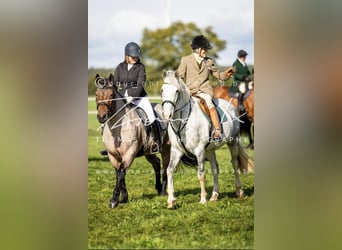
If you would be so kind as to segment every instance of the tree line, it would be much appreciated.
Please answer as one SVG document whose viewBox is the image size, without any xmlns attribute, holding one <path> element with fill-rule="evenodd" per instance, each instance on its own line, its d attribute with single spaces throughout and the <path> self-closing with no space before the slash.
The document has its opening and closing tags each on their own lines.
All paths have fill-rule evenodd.
<svg viewBox="0 0 342 250">
<path fill-rule="evenodd" d="M 192 51 L 190 45 L 193 38 L 197 35 L 202 34 L 208 38 L 213 47 L 210 51 L 210 57 L 217 59 L 220 51 L 226 48 L 226 41 L 219 39 L 211 26 L 201 29 L 194 23 L 188 23 L 176 22 L 165 28 L 160 28 L 155 30 L 151 30 L 146 27 L 143 31 L 143 36 L 140 43 L 142 51 L 141 61 L 145 64 L 147 79 L 145 89 L 149 95 L 159 95 L 162 82 L 162 73 L 163 69 L 177 69 L 180 62 L 181 57 L 191 53 Z M 96 90 L 94 82 L 95 75 L 98 74 L 107 77 L 110 73 L 114 73 L 114 69 L 100 69 L 90 68 L 88 71 L 88 95 L 94 95 Z M 212 85 L 220 84 L 215 79 L 211 79 Z M 222 70 L 232 65 L 219 65 Z M 223 84 L 230 86 L 232 79 L 230 79 Z"/>
</svg>

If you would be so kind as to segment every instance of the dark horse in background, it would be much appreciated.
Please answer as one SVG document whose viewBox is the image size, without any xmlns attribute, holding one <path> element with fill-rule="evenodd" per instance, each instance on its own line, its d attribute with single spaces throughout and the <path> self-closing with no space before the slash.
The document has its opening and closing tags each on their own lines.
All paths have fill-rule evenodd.
<svg viewBox="0 0 342 250">
<path fill-rule="evenodd" d="M 162 175 L 162 183 L 161 180 L 161 174 L 160 159 L 150 151 L 152 141 L 148 127 L 145 127 L 143 119 L 138 114 L 138 108 L 131 104 L 127 104 L 113 85 L 114 78 L 111 73 L 107 79 L 96 74 L 95 81 L 97 88 L 96 92 L 97 116 L 100 123 L 105 123 L 103 130 L 103 142 L 108 154 L 109 159 L 116 172 L 116 185 L 114 189 L 112 198 L 110 200 L 109 207 L 113 208 L 117 207 L 119 203 L 124 203 L 128 202 L 128 194 L 125 181 L 126 171 L 132 165 L 134 158 L 141 156 L 145 156 L 146 160 L 151 163 L 154 169 L 156 180 L 156 188 L 159 194 L 166 195 L 166 188 L 167 180 L 166 171 L 170 158 L 170 147 L 167 136 L 166 125 L 160 120 L 160 136 L 163 142 L 161 155 L 163 168 Z M 154 109 L 159 116 L 162 117 L 162 108 L 160 104 L 155 104 Z M 119 202 L 120 192 L 122 197 Z"/>
<path fill-rule="evenodd" d="M 248 146 L 249 148 L 254 149 L 254 83 L 251 82 L 248 87 L 248 91 L 245 93 L 243 103 L 245 110 L 246 111 L 241 114 L 246 113 L 240 117 L 241 121 L 242 121 L 240 125 L 240 131 L 248 134 L 250 144 Z M 214 97 L 224 99 L 231 102 L 239 111 L 237 95 L 232 93 L 230 93 L 230 88 L 227 86 L 218 86 L 214 88 Z"/>
</svg>

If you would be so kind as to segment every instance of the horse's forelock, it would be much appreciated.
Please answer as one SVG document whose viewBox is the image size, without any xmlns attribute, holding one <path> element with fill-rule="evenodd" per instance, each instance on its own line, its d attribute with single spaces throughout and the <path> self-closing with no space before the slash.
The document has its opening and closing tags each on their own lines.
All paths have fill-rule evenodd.
<svg viewBox="0 0 342 250">
<path fill-rule="evenodd" d="M 169 71 L 166 71 L 166 75 L 164 79 L 164 84 L 169 84 L 177 86 L 177 88 L 182 86 L 181 85 L 179 82 L 180 79 L 179 78 L 175 71 L 171 70 L 167 70 Z"/>
</svg>

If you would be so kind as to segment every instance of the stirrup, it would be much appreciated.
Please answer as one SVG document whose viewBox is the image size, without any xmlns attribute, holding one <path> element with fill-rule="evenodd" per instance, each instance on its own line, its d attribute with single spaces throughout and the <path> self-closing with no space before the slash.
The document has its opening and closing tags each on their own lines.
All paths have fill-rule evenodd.
<svg viewBox="0 0 342 250">
<path fill-rule="evenodd" d="M 159 144 L 157 142 L 153 142 L 151 146 L 150 147 L 150 154 L 156 154 L 160 152 Z"/>
</svg>

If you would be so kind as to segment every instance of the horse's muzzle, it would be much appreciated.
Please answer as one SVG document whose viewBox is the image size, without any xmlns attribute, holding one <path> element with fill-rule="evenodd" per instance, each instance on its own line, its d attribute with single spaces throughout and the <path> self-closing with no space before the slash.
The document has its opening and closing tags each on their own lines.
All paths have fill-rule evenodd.
<svg viewBox="0 0 342 250">
<path fill-rule="evenodd" d="M 169 113 L 162 112 L 164 113 L 162 113 L 164 120 L 169 121 L 171 118 L 171 114 Z"/>
<path fill-rule="evenodd" d="M 108 114 L 102 114 L 104 115 L 97 114 L 97 118 L 100 123 L 105 123 L 108 118 Z"/>
</svg>

